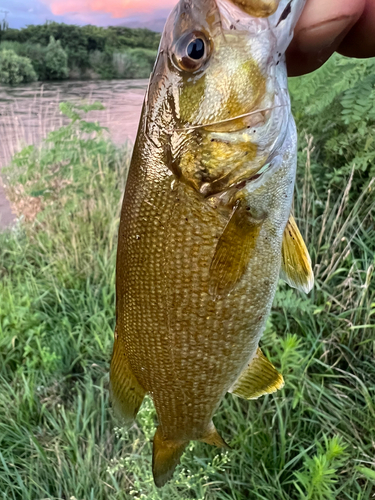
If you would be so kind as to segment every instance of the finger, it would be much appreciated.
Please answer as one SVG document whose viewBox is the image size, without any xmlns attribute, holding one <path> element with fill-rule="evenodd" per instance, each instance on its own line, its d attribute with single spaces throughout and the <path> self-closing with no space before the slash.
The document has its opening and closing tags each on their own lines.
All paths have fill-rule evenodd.
<svg viewBox="0 0 375 500">
<path fill-rule="evenodd" d="M 367 0 L 365 9 L 360 19 L 350 31 L 348 35 L 344 39 L 339 48 L 339 52 L 350 57 L 371 57 L 375 56 L 375 2 L 372 0 Z"/>
<path fill-rule="evenodd" d="M 287 56 L 288 68 L 290 76 L 295 76 L 313 71 L 322 65 L 340 45 L 343 40 L 362 15 L 365 7 L 365 0 L 308 0 L 306 6 L 296 27 L 294 38 L 288 51 Z"/>
</svg>

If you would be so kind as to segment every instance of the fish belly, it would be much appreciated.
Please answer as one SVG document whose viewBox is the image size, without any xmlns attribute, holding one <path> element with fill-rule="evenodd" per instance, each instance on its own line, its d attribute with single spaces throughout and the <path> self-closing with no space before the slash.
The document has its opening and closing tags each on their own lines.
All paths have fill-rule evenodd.
<svg viewBox="0 0 375 500">
<path fill-rule="evenodd" d="M 255 252 L 242 279 L 228 296 L 216 298 L 209 293 L 210 267 L 218 241 L 229 219 L 211 207 L 190 188 L 176 180 L 161 163 L 143 169 L 135 158 L 129 174 L 120 227 L 117 272 L 117 331 L 125 346 L 129 364 L 139 383 L 153 398 L 163 435 L 167 439 L 200 439 L 205 433 L 220 402 L 255 352 L 271 307 L 279 276 L 282 236 L 290 210 L 293 173 L 283 168 L 271 179 L 269 191 L 251 193 L 252 199 L 266 206 L 269 213 L 259 235 Z"/>
</svg>

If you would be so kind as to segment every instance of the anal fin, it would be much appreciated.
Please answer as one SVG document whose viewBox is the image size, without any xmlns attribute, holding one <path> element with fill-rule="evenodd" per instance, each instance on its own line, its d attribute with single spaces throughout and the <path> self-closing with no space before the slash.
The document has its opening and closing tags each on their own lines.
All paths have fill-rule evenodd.
<svg viewBox="0 0 375 500">
<path fill-rule="evenodd" d="M 314 276 L 312 268 L 311 259 L 308 250 L 294 218 L 291 214 L 284 232 L 282 247 L 282 264 L 280 273 L 280 277 L 292 287 L 300 290 L 306 293 L 310 292 L 314 284 Z"/>
<path fill-rule="evenodd" d="M 112 403 L 115 414 L 123 421 L 125 425 L 130 425 L 136 417 L 143 400 L 146 392 L 138 382 L 136 378 L 132 372 L 128 362 L 124 347 L 116 331 L 115 336 L 114 347 L 110 370 L 110 390 Z"/>
<path fill-rule="evenodd" d="M 264 218 L 260 219 L 254 218 L 251 213 L 250 208 L 239 202 L 233 210 L 232 215 L 219 240 L 216 249 L 210 268 L 210 283 L 209 292 L 215 297 L 225 296 L 230 293 L 241 279 L 246 270 L 253 255 Z"/>
<path fill-rule="evenodd" d="M 200 440 L 200 441 L 215 447 L 224 448 L 230 449 L 230 447 L 224 440 L 220 435 L 217 430 L 212 421 L 206 433 Z"/>
<path fill-rule="evenodd" d="M 282 376 L 263 354 L 259 347 L 255 355 L 255 356 L 241 374 L 238 379 L 229 392 L 230 392 L 244 399 L 256 399 L 263 395 L 273 393 L 280 389 L 284 386 L 284 380 Z"/>
<path fill-rule="evenodd" d="M 162 432 L 159 426 L 154 436 L 153 447 L 153 455 L 152 468 L 155 485 L 159 488 L 165 485 L 171 478 L 177 465 L 179 464 L 181 457 L 188 443 L 183 441 L 181 442 L 173 440 L 168 440 L 164 439 Z"/>
</svg>

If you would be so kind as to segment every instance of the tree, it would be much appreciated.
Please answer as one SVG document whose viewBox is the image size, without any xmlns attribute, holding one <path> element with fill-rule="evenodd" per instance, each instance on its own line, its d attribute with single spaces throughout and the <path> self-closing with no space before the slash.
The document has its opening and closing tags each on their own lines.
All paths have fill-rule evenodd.
<svg viewBox="0 0 375 500">
<path fill-rule="evenodd" d="M 12 50 L 2 50 L 0 53 L 0 82 L 4 84 L 16 84 L 37 81 L 37 75 L 29 58 L 19 56 Z"/>
<path fill-rule="evenodd" d="M 45 59 L 46 69 L 47 78 L 51 80 L 57 79 L 58 80 L 65 79 L 69 77 L 68 58 L 66 51 L 62 48 L 60 40 L 56 41 L 55 38 L 51 35 L 49 44 L 47 47 Z"/>
</svg>

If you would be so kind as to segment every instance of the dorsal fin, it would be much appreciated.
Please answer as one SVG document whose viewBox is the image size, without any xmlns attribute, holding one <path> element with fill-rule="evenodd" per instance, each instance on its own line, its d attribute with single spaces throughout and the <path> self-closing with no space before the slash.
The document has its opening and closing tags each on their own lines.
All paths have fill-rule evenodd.
<svg viewBox="0 0 375 500">
<path fill-rule="evenodd" d="M 245 399 L 256 399 L 263 395 L 273 393 L 280 389 L 284 386 L 284 380 L 282 376 L 263 354 L 259 347 L 254 357 L 243 371 L 229 392 Z"/>
<path fill-rule="evenodd" d="M 306 293 L 310 292 L 314 284 L 314 276 L 312 268 L 311 259 L 305 243 L 300 232 L 293 216 L 291 214 L 284 232 L 282 247 L 282 261 L 280 277 L 292 287 L 300 290 Z"/>
</svg>

